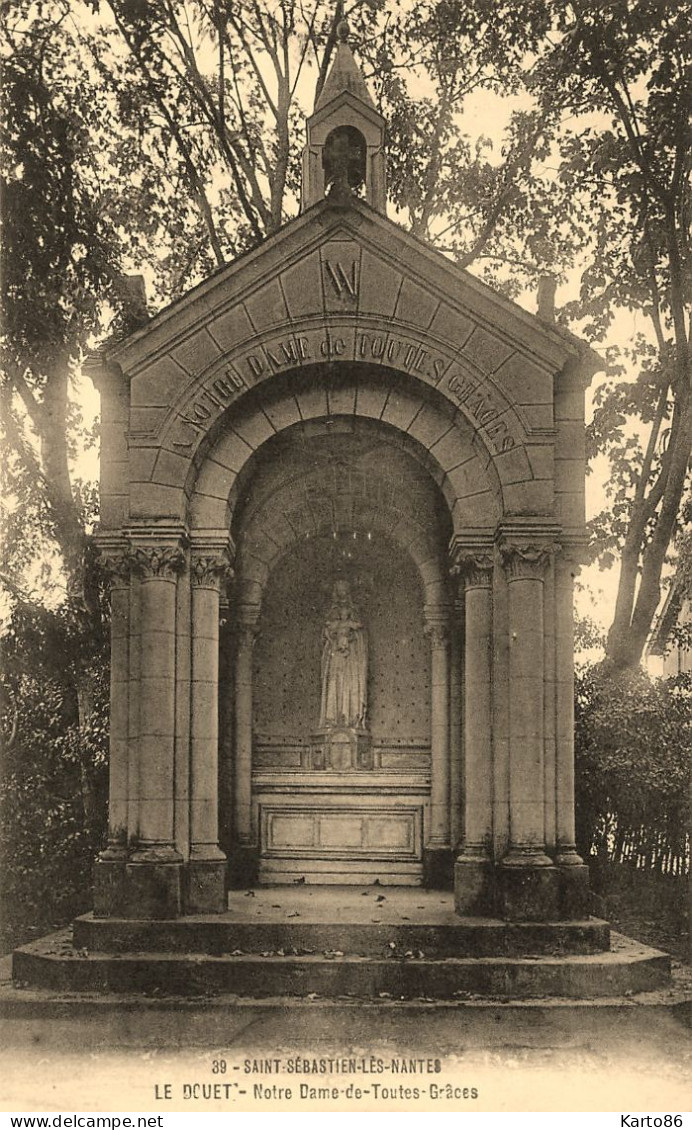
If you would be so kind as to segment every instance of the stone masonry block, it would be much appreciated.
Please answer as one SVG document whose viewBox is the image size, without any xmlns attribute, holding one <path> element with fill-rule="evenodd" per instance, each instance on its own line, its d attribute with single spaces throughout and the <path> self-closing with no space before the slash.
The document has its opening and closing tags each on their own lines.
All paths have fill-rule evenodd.
<svg viewBox="0 0 692 1130">
<path fill-rule="evenodd" d="M 357 392 L 356 411 L 358 415 L 379 419 L 384 409 L 389 390 L 389 384 L 384 382 L 379 386 L 367 384 L 360 385 Z"/>
<path fill-rule="evenodd" d="M 496 370 L 495 377 L 507 394 L 511 402 L 523 405 L 552 404 L 553 398 L 553 378 L 552 373 L 536 365 L 520 354 L 514 353 Z"/>
<path fill-rule="evenodd" d="M 537 445 L 527 444 L 526 451 L 534 478 L 539 479 L 553 479 L 554 475 L 554 453 L 552 445 L 548 444 Z"/>
<path fill-rule="evenodd" d="M 276 432 L 265 413 L 259 409 L 251 414 L 240 417 L 234 421 L 234 429 L 247 444 L 254 449 L 258 448 Z"/>
<path fill-rule="evenodd" d="M 171 357 L 167 356 L 158 360 L 138 374 L 131 382 L 131 402 L 133 407 L 158 406 L 170 406 L 178 397 L 190 381 L 189 373 Z"/>
<path fill-rule="evenodd" d="M 129 432 L 136 435 L 155 435 L 159 430 L 167 414 L 167 409 L 162 407 L 138 406 L 133 405 L 130 412 Z"/>
<path fill-rule="evenodd" d="M 176 362 L 193 375 L 201 373 L 220 357 L 220 351 L 216 343 L 205 328 L 192 335 L 175 348 L 172 355 Z"/>
<path fill-rule="evenodd" d="M 195 493 L 220 499 L 227 500 L 236 477 L 235 473 L 222 466 L 214 461 L 208 460 L 202 466 L 195 488 Z"/>
<path fill-rule="evenodd" d="M 563 421 L 559 423 L 556 444 L 556 456 L 563 458 L 572 458 L 583 459 L 585 448 L 585 428 L 582 422 Z"/>
<path fill-rule="evenodd" d="M 360 313 L 378 314 L 389 321 L 393 316 L 402 279 L 401 274 L 392 267 L 363 248 L 361 262 L 359 309 Z"/>
<path fill-rule="evenodd" d="M 508 514 L 521 515 L 535 514 L 547 516 L 553 514 L 554 504 L 553 481 L 543 480 L 536 480 L 528 482 L 503 485 L 503 497 L 506 510 Z"/>
<path fill-rule="evenodd" d="M 320 258 L 318 252 L 314 252 L 301 259 L 298 263 L 287 268 L 282 272 L 281 282 L 290 317 L 294 319 L 300 318 L 304 315 L 321 312 L 323 308 L 323 299 L 320 272 Z"/>
<path fill-rule="evenodd" d="M 135 447 L 133 446 L 130 453 L 129 464 L 129 475 L 133 480 L 146 481 L 151 479 L 158 452 L 157 447 Z"/>
<path fill-rule="evenodd" d="M 235 472 L 239 472 L 254 450 L 236 431 L 228 429 L 220 438 L 214 447 L 211 453 L 216 462 Z"/>
<path fill-rule="evenodd" d="M 466 528 L 471 527 L 478 529 L 485 528 L 493 529 L 499 516 L 497 501 L 493 493 L 489 490 L 480 494 L 459 500 L 454 505 L 452 514 L 454 531 L 462 531 Z"/>
<path fill-rule="evenodd" d="M 197 494 L 193 494 L 191 502 L 191 516 L 193 528 L 202 529 L 216 529 L 223 528 L 227 519 L 227 504 L 224 500 Z"/>
<path fill-rule="evenodd" d="M 291 395 L 286 395 L 264 404 L 264 410 L 274 429 L 278 432 L 299 422 L 301 418 L 296 399 Z"/>
<path fill-rule="evenodd" d="M 185 516 L 186 500 L 184 492 L 178 488 L 145 482 L 132 482 L 130 488 L 130 509 L 132 518 L 147 518 L 164 517 L 182 520 Z"/>
<path fill-rule="evenodd" d="M 245 307 L 252 323 L 258 332 L 277 325 L 288 320 L 288 315 L 282 290 L 278 280 L 273 279 L 245 300 Z"/>
<path fill-rule="evenodd" d="M 552 405 L 531 405 L 521 406 L 520 412 L 526 422 L 526 425 L 529 430 L 552 430 L 554 427 L 554 419 Z"/>
<path fill-rule="evenodd" d="M 475 457 L 464 462 L 446 473 L 446 477 L 452 487 L 457 498 L 462 498 L 480 493 L 488 489 L 488 476 L 479 459 Z"/>
<path fill-rule="evenodd" d="M 127 523 L 129 515 L 129 493 L 107 494 L 102 492 L 101 497 L 100 525 L 102 530 L 111 530 L 118 529 Z"/>
<path fill-rule="evenodd" d="M 441 302 L 430 325 L 430 331 L 433 335 L 450 343 L 454 348 L 459 349 L 469 337 L 474 327 L 474 323 L 462 314 Z"/>
<path fill-rule="evenodd" d="M 430 449 L 430 453 L 443 470 L 448 472 L 460 463 L 466 453 L 464 444 L 460 441 L 460 437 L 455 427 L 451 426 L 448 430 Z"/>
<path fill-rule="evenodd" d="M 583 425 L 584 417 L 584 392 L 580 389 L 561 388 L 559 378 L 556 383 L 554 405 L 556 420 L 565 420 L 579 423 Z"/>
<path fill-rule="evenodd" d="M 163 485 L 184 486 L 191 470 L 191 462 L 182 455 L 165 449 L 161 449 L 152 476 L 152 480 Z"/>
<path fill-rule="evenodd" d="M 566 459 L 556 458 L 555 463 L 555 487 L 558 492 L 568 492 L 583 495 L 585 488 L 583 463 L 578 459 Z"/>
<path fill-rule="evenodd" d="M 419 397 L 411 395 L 403 389 L 392 388 L 381 416 L 382 420 L 404 431 L 408 429 L 421 408 L 421 402 Z"/>
<path fill-rule="evenodd" d="M 524 446 L 515 446 L 508 451 L 496 455 L 494 461 L 496 469 L 502 483 L 507 484 L 530 481 L 532 477 L 531 469 L 526 450 Z"/>
<path fill-rule="evenodd" d="M 500 367 L 514 351 L 513 346 L 478 325 L 462 348 L 462 355 L 483 373 L 492 373 Z"/>
<path fill-rule="evenodd" d="M 352 382 L 338 380 L 327 385 L 328 407 L 330 415 L 345 415 L 352 416 L 355 410 L 356 388 Z"/>
<path fill-rule="evenodd" d="M 100 468 L 100 490 L 102 496 L 127 492 L 129 479 L 129 466 L 127 460 L 106 460 L 102 458 Z"/>
<path fill-rule="evenodd" d="M 395 314 L 397 319 L 420 327 L 424 329 L 428 328 L 439 306 L 439 299 L 429 292 L 410 280 L 405 278 L 400 291 Z"/>
<path fill-rule="evenodd" d="M 243 306 L 239 305 L 222 314 L 209 324 L 209 332 L 222 350 L 228 351 L 240 343 L 245 341 L 253 336 L 253 327 Z"/>
<path fill-rule="evenodd" d="M 556 496 L 557 514 L 563 527 L 582 527 L 585 519 L 585 510 L 584 493 L 573 493 L 561 492 Z"/>
<path fill-rule="evenodd" d="M 424 447 L 430 450 L 450 428 L 450 418 L 433 405 L 424 405 L 410 426 L 409 434 L 419 441 Z"/>
<path fill-rule="evenodd" d="M 308 420 L 328 415 L 328 408 L 326 391 L 318 386 L 302 388 L 296 395 L 298 406 L 303 420 Z"/>
</svg>

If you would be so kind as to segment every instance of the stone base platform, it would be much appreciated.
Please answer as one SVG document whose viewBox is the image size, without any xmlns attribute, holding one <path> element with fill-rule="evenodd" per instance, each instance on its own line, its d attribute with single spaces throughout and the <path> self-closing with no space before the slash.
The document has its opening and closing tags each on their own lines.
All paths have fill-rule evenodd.
<svg viewBox="0 0 692 1130">
<path fill-rule="evenodd" d="M 307 996 L 410 1000 L 421 999 L 456 1001 L 473 997 L 520 1000 L 557 997 L 571 999 L 616 997 L 666 988 L 670 979 L 670 959 L 665 954 L 622 938 L 612 948 L 608 924 L 597 919 L 551 923 L 509 923 L 491 919 L 461 919 L 454 912 L 451 893 L 389 888 L 283 888 L 232 894 L 230 910 L 223 915 L 193 916 L 167 921 L 79 918 L 73 929 L 17 949 L 12 963 L 15 982 L 59 991 L 193 995 L 231 993 L 242 997 Z"/>
</svg>

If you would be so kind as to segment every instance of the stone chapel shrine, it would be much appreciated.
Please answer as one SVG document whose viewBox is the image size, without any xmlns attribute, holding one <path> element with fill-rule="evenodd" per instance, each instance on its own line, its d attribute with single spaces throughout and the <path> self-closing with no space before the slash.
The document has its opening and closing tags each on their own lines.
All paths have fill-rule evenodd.
<svg viewBox="0 0 692 1130">
<path fill-rule="evenodd" d="M 453 888 L 456 916 L 551 922 L 588 917 L 588 870 L 574 848 L 572 580 L 584 546 L 584 391 L 599 359 L 567 331 L 514 305 L 386 218 L 385 130 L 341 27 L 336 58 L 306 129 L 301 213 L 257 248 L 215 273 L 127 338 L 103 350 L 96 379 L 102 398 L 101 555 L 112 585 L 112 643 L 109 841 L 96 866 L 94 918 L 163 919 L 225 913 L 249 888 L 301 885 Z"/>
</svg>

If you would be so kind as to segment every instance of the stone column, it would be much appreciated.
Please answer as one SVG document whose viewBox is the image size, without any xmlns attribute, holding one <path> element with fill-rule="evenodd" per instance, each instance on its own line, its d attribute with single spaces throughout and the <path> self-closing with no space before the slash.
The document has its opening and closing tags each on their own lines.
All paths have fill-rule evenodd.
<svg viewBox="0 0 692 1130">
<path fill-rule="evenodd" d="M 463 736 L 462 732 L 464 699 L 463 675 L 464 623 L 463 590 L 455 599 L 452 612 L 450 638 L 450 775 L 449 801 L 450 823 L 450 842 L 453 852 L 462 841 L 463 835 L 463 800 L 464 778 L 463 753 Z"/>
<path fill-rule="evenodd" d="M 152 536 L 152 541 L 133 545 L 133 563 L 140 575 L 140 623 L 139 734 L 139 803 L 136 841 L 127 866 L 128 916 L 143 918 L 175 917 L 182 912 L 181 880 L 182 858 L 175 845 L 174 818 L 176 602 L 177 577 L 186 560 L 179 539 L 158 541 Z"/>
<path fill-rule="evenodd" d="M 557 871 L 545 850 L 544 727 L 544 650 L 543 575 L 555 545 L 550 544 L 514 540 L 502 542 L 501 551 L 508 577 L 510 654 L 509 671 L 510 779 L 510 846 L 498 873 L 500 911 L 508 919 L 545 920 L 554 918 L 558 915 Z"/>
<path fill-rule="evenodd" d="M 448 887 L 450 882 L 451 860 L 449 805 L 449 783 L 450 779 L 449 750 L 449 661 L 448 615 L 446 609 L 426 610 L 426 631 L 431 643 L 431 773 L 430 830 L 426 840 L 424 867 L 425 884 L 430 887 Z"/>
<path fill-rule="evenodd" d="M 108 839 L 106 848 L 99 855 L 94 878 L 94 911 L 97 916 L 111 916 L 120 913 L 128 840 L 128 748 L 129 670 L 129 619 L 130 563 L 128 548 L 125 544 L 109 544 L 101 542 L 100 566 L 110 581 L 111 648 L 109 742 L 109 762 Z"/>
<path fill-rule="evenodd" d="M 237 857 L 234 861 L 234 874 L 236 881 L 243 884 L 252 882 L 256 879 L 257 851 L 252 832 L 252 733 L 253 711 L 253 650 L 258 628 L 259 610 L 258 605 L 242 604 L 238 611 L 235 683 L 235 754 L 234 789 L 234 838 Z"/>
<path fill-rule="evenodd" d="M 491 693 L 492 667 L 492 594 L 493 558 L 489 553 L 464 556 L 456 564 L 464 585 L 465 608 L 465 637 L 464 660 L 466 709 L 464 724 L 465 740 L 464 841 L 455 863 L 455 906 L 457 913 L 465 915 L 491 915 L 494 910 L 493 867 L 491 853 L 493 822 L 492 698 Z"/>
<path fill-rule="evenodd" d="M 578 918 L 588 916 L 590 909 L 588 868 L 576 850 L 575 835 L 574 740 L 574 656 L 573 583 L 578 567 L 567 551 L 557 557 L 555 568 L 556 676 L 556 835 L 557 848 L 556 861 L 559 868 L 561 915 L 566 918 Z"/>
<path fill-rule="evenodd" d="M 219 613 L 220 589 L 229 572 L 228 550 L 224 547 L 193 546 L 190 566 L 191 594 L 190 797 L 190 847 L 186 907 L 189 913 L 222 913 L 226 908 L 226 858 L 218 844 L 218 727 Z"/>
</svg>

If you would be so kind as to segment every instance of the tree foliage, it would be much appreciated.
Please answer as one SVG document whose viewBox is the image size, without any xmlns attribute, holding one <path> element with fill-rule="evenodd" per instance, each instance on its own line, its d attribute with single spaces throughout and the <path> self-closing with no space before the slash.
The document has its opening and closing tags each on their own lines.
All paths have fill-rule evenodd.
<svg viewBox="0 0 692 1130">
<path fill-rule="evenodd" d="M 67 611 L 48 612 L 36 602 L 17 602 L 3 639 L 4 667 L 0 683 L 3 723 L 0 745 L 0 856 L 4 862 L 0 874 L 0 920 L 12 932 L 4 940 L 10 944 L 20 939 L 29 926 L 47 927 L 89 908 L 93 857 L 104 839 L 107 779 L 108 683 L 105 650 L 80 657 L 84 666 L 88 657 L 91 708 L 87 719 L 83 718 L 66 654 L 74 658 L 85 640 Z"/>
<path fill-rule="evenodd" d="M 576 708 L 576 782 L 578 841 L 586 857 L 601 863 L 629 861 L 635 866 L 665 874 L 684 874 L 687 866 L 687 845 L 690 814 L 689 784 L 692 752 L 692 678 L 688 675 L 652 681 L 641 671 L 614 671 L 608 662 L 585 668 L 577 679 Z"/>
</svg>

